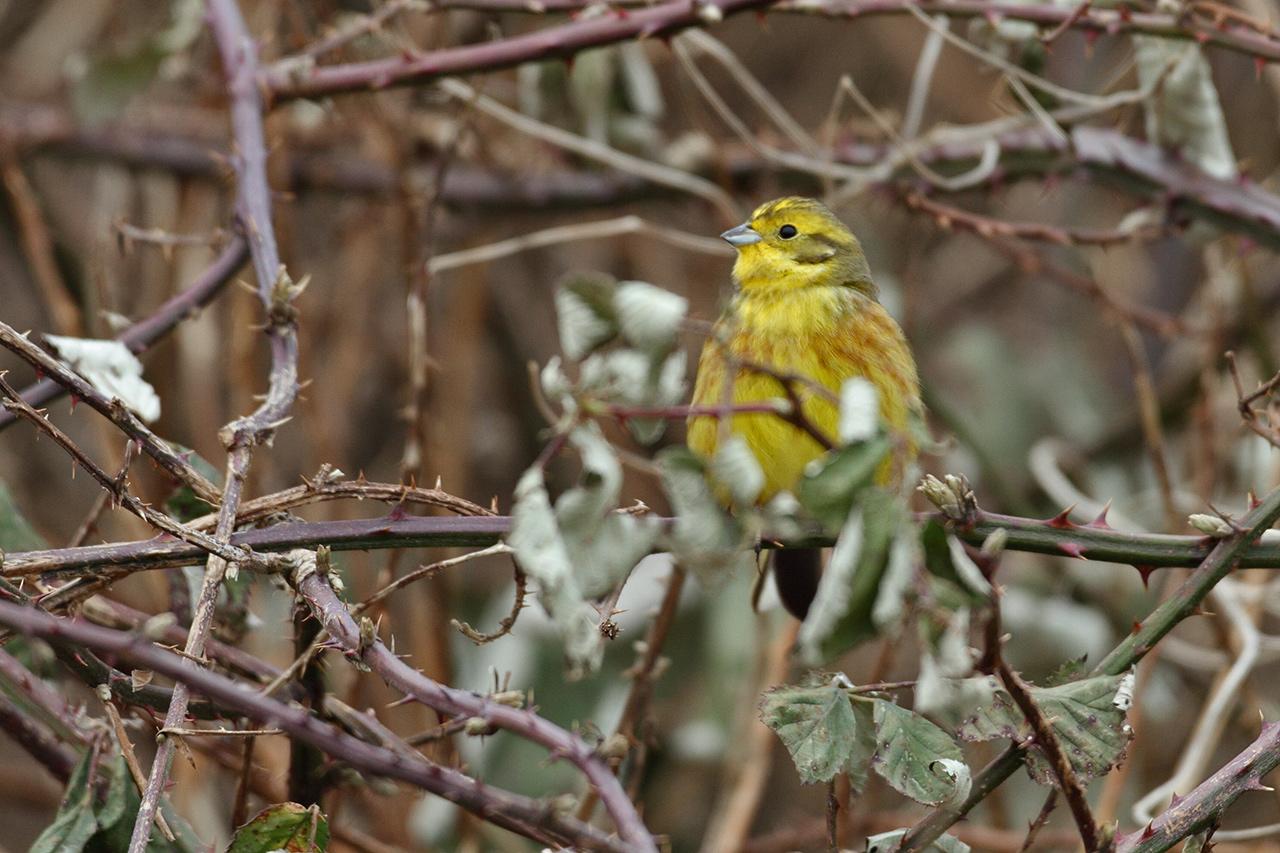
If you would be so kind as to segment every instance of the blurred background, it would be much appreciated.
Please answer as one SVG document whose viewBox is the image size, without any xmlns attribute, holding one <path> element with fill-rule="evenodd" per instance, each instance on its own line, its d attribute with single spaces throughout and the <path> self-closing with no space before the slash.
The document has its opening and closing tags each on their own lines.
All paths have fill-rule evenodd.
<svg viewBox="0 0 1280 853">
<path fill-rule="evenodd" d="M 541 122 L 706 180 L 728 193 L 741 216 L 771 197 L 796 193 L 829 198 L 862 240 L 883 297 L 914 345 L 940 446 L 925 470 L 967 474 L 984 509 L 1046 518 L 1071 503 L 1113 502 L 1112 524 L 1177 533 L 1209 503 L 1236 514 L 1278 479 L 1274 452 L 1242 426 L 1223 352 L 1235 349 L 1246 389 L 1275 372 L 1280 233 L 1203 213 L 1192 181 L 1158 184 L 1080 157 L 1072 146 L 1017 153 L 972 187 L 927 198 L 991 219 L 1111 233 L 1097 246 L 978 233 L 908 198 L 929 180 L 906 166 L 842 193 L 843 182 L 768 155 L 798 143 L 743 85 L 753 77 L 816 146 L 867 166 L 909 136 L 1062 107 L 1051 93 L 1022 98 L 1008 74 L 946 42 L 913 100 L 931 30 L 910 14 L 842 20 L 814 15 L 742 13 L 710 29 L 716 41 L 651 39 L 468 79 L 469 86 Z M 312 279 L 299 303 L 304 391 L 290 422 L 252 467 L 251 495 L 291 487 L 326 463 L 376 481 L 415 480 L 508 512 L 515 483 L 545 439 L 528 371 L 559 352 L 552 295 L 563 275 L 583 268 L 653 283 L 689 298 L 693 318 L 714 319 L 728 294 L 732 252 L 713 238 L 738 221 L 725 206 L 547 143 L 436 88 L 425 86 L 278 104 L 267 120 L 277 233 L 289 272 Z M 224 78 L 197 1 L 0 0 L 0 318 L 23 331 L 109 338 L 195 279 L 230 237 L 233 196 Z M 642 782 L 645 820 L 677 849 L 821 849 L 825 790 L 800 784 L 783 750 L 754 718 L 762 688 L 799 675 L 778 652 L 789 620 L 775 609 L 753 614 L 748 576 L 715 591 L 686 588 L 644 732 L 651 745 Z M 662 593 L 667 566 L 658 556 L 641 565 L 620 600 L 619 632 L 600 673 L 577 683 L 564 680 L 558 643 L 536 605 L 526 610 L 512 635 L 479 649 L 448 625 L 452 616 L 489 630 L 511 609 L 511 564 L 498 558 L 469 563 L 398 593 L 385 615 L 400 651 L 430 674 L 463 688 L 489 690 L 496 679 L 532 691 L 542 714 L 587 732 L 612 732 L 629 685 L 625 675 Z M 155 431 L 221 466 L 220 426 L 253 408 L 267 371 L 257 298 L 235 285 L 141 357 L 164 406 Z M 1148 591 L 1131 568 L 1011 553 L 1002 568 L 1010 660 L 1034 679 L 1083 654 L 1096 661 L 1155 603 L 1161 575 Z M 344 26 L 349 33 L 321 64 L 478 42 L 549 26 L 565 17 L 330 0 L 245 0 L 240 4 L 268 62 L 303 51 Z M 1230 633 L 1211 620 L 1191 620 L 1143 677 L 1130 763 L 1094 788 L 1101 810 L 1133 828 L 1132 802 L 1168 778 L 1215 682 L 1236 653 Z M 354 830 L 336 849 L 528 849 L 530 845 L 406 789 L 374 784 L 335 788 L 326 808 Z M 951 32 L 1067 89 L 1099 96 L 1140 88 L 1133 38 L 1064 31 L 1047 46 L 979 19 L 953 21 Z M 1206 48 L 1231 159 L 1271 209 L 1280 154 L 1280 74 L 1242 54 Z M 0 480 L 44 543 L 66 544 L 99 492 L 56 447 L 19 423 L 0 435 Z M 0 738 L 0 845 L 23 850 L 55 813 L 61 787 L 12 744 Z M 576 791 L 577 774 L 507 734 L 459 745 L 472 773 L 533 796 Z M 235 775 L 203 753 L 176 765 L 175 802 L 207 840 L 224 842 Z M 1017 849 L 1042 797 L 1021 773 L 958 829 L 976 849 Z M 1274 655 L 1265 652 L 1211 753 L 1210 772 L 1256 736 L 1258 712 L 1275 719 Z M 436 717 L 421 706 L 383 707 L 398 696 L 334 657 L 325 674 L 353 707 L 372 707 L 402 735 L 432 727 Z M 254 589 L 246 647 L 282 667 L 293 658 L 288 597 L 263 583 Z M 920 659 L 910 631 L 837 662 L 853 681 L 915 677 Z M 446 553 L 344 552 L 339 561 L 354 595 L 368 594 L 393 574 Z M 109 425 L 61 400 L 50 416 L 114 472 L 124 444 Z M 854 806 L 860 833 L 908 826 L 922 811 L 876 783 Z M 1154 93 L 1090 117 L 1087 124 L 1136 141 L 1150 138 Z M 172 578 L 150 572 L 113 588 L 117 597 L 149 613 L 167 609 Z M 1274 626 L 1275 588 L 1266 571 L 1240 572 L 1257 626 Z M 1280 821 L 1276 796 L 1252 792 L 1228 815 L 1227 828 Z M 454 254 L 561 226 L 584 228 L 489 259 Z M 124 511 L 105 513 L 91 542 L 146 538 L 151 532 Z M 263 777 L 283 791 L 289 745 L 279 737 L 258 744 Z M 386 507 L 330 502 L 298 511 L 311 520 L 381 514 Z M 1142 157 L 1169 157 L 1168 175 L 1214 166 L 1153 140 Z M 158 503 L 168 488 L 148 465 L 134 466 L 134 492 Z M 1076 843 L 1063 809 L 1037 841 L 1037 850 Z M 635 475 L 623 496 L 665 509 L 654 481 Z M 724 121 L 679 56 L 683 50 L 740 125 Z M 731 811 L 733 794 L 758 781 L 762 795 L 744 817 Z M 34 377 L 7 352 L 0 359 L 16 385 Z M 609 235 L 590 225 L 626 216 L 643 219 Z M 552 487 L 571 484 L 575 466 L 555 464 Z M 959 172 L 972 158 L 947 161 L 942 151 L 933 166 Z M 872 109 L 839 92 L 846 76 Z M 88 689 L 61 680 L 95 714 Z M 969 757 L 976 768 L 995 754 L 980 744 Z M 366 27 L 382 5 L 404 7 Z M 1229 849 L 1275 849 L 1265 838 Z"/>
</svg>

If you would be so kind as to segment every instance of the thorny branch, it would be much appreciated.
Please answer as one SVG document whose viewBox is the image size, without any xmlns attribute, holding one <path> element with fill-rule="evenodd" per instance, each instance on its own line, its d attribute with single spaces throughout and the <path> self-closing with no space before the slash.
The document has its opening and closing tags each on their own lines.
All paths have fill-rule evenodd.
<svg viewBox="0 0 1280 853">
<path fill-rule="evenodd" d="M 61 618 L 5 602 L 0 602 L 0 622 L 30 636 L 71 642 L 115 655 L 136 665 L 177 680 L 213 700 L 226 705 L 259 722 L 275 724 L 291 736 L 324 749 L 329 754 L 375 775 L 401 780 L 432 792 L 514 831 L 542 841 L 552 837 L 560 842 L 596 850 L 631 851 L 635 849 L 575 820 L 560 816 L 553 807 L 476 781 L 455 770 L 428 762 L 424 757 L 408 760 L 403 753 L 362 741 L 320 721 L 298 708 L 243 689 L 239 684 L 214 672 L 191 666 L 185 657 L 163 650 L 133 632 L 118 631 Z"/>
<path fill-rule="evenodd" d="M 271 365 L 267 395 L 256 411 L 227 425 L 219 435 L 228 452 L 224 485 L 214 537 L 222 543 L 230 539 L 254 449 L 270 439 L 287 418 L 298 389 L 298 350 L 294 301 L 303 285 L 295 285 L 282 267 L 272 223 L 271 192 L 266 169 L 267 154 L 263 116 L 263 97 L 257 83 L 257 48 L 247 29 L 236 0 L 208 0 L 208 19 L 220 54 L 227 83 L 236 154 L 233 160 L 237 176 L 236 213 L 238 225 L 248 242 L 260 299 L 267 313 L 266 331 L 270 345 Z M 174 737 L 163 737 L 159 743 L 128 848 L 131 853 L 141 853 L 147 846 L 158 805 L 168 779 L 176 742 Z M 184 651 L 186 658 L 201 660 L 212 624 L 219 589 L 231 563 L 217 555 L 209 558 Z M 185 682 L 178 681 L 162 728 L 176 730 L 184 726 L 189 692 Z"/>
<path fill-rule="evenodd" d="M 1144 619 L 1135 625 L 1135 629 L 1095 667 L 1094 674 L 1118 675 L 1126 671 L 1139 661 L 1175 626 L 1193 614 L 1218 582 L 1237 566 L 1248 547 L 1280 517 L 1280 488 L 1269 493 L 1239 524 L 1237 531 L 1217 541 L 1212 550 L 1178 588 Z M 900 848 L 904 852 L 924 849 L 1021 766 L 1024 759 L 1024 751 L 1016 745 L 1011 747 L 974 778 L 971 792 L 962 804 L 940 807 L 914 826 L 903 839 Z"/>
<path fill-rule="evenodd" d="M 480 718 L 488 724 L 515 732 L 549 749 L 554 756 L 567 759 L 580 769 L 593 785 L 618 828 L 620 835 L 633 849 L 656 852 L 657 848 L 631 802 L 606 764 L 585 742 L 530 711 L 493 702 L 487 698 L 436 683 L 406 664 L 358 623 L 334 592 L 328 578 L 318 570 L 315 555 L 294 551 L 295 567 L 289 575 L 289 581 L 327 632 L 351 654 L 359 657 L 392 686 L 418 701 L 446 714 Z"/>
</svg>

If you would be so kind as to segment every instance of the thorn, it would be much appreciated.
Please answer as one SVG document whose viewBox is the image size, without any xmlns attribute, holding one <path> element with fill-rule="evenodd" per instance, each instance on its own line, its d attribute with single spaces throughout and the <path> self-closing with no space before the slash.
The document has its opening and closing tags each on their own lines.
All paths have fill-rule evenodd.
<svg viewBox="0 0 1280 853">
<path fill-rule="evenodd" d="M 1070 529 L 1076 526 L 1073 522 L 1071 522 L 1069 517 L 1075 508 L 1075 503 L 1064 509 L 1046 522 L 1048 526 L 1061 529 Z"/>
<path fill-rule="evenodd" d="M 1254 58 L 1255 82 L 1260 82 L 1268 62 L 1264 57 L 1256 56 Z"/>
<path fill-rule="evenodd" d="M 1086 57 L 1092 58 L 1093 50 L 1094 46 L 1102 34 L 1100 30 L 1089 29 L 1084 31 L 1084 37 L 1086 45 Z"/>
<path fill-rule="evenodd" d="M 1131 635 L 1135 635 L 1139 633 L 1142 627 L 1142 623 L 1136 619 L 1132 624 Z"/>
<path fill-rule="evenodd" d="M 1148 565 L 1143 565 L 1135 564 L 1134 567 L 1139 573 L 1145 589 L 1149 589 L 1149 581 L 1150 575 L 1159 567 Z"/>
<path fill-rule="evenodd" d="M 1209 610 L 1202 605 L 1198 605 L 1190 611 L 1189 616 L 1200 616 L 1213 617 L 1217 615 L 1215 612 Z"/>
<path fill-rule="evenodd" d="M 1248 505 L 1250 510 L 1256 509 L 1260 504 L 1260 501 L 1254 491 L 1251 489 L 1248 493 L 1247 499 Z"/>
<path fill-rule="evenodd" d="M 1083 560 L 1087 559 L 1084 555 L 1084 548 L 1081 544 L 1074 542 L 1063 542 L 1058 544 L 1059 550 L 1070 557 Z"/>
<path fill-rule="evenodd" d="M 70 411 L 74 414 L 75 410 L 81 399 L 78 395 L 73 393 L 69 395 L 70 397 Z"/>
<path fill-rule="evenodd" d="M 1171 794 L 1171 796 L 1169 808 L 1171 809 L 1176 807 L 1186 798 L 1179 796 L 1176 792 Z"/>
<path fill-rule="evenodd" d="M 1112 529 L 1107 520 L 1108 513 L 1112 505 L 1110 498 L 1103 507 L 1098 516 L 1091 522 L 1086 525 L 1088 527 L 1103 529 Z"/>
<path fill-rule="evenodd" d="M 1155 832 L 1153 826 L 1153 822 L 1149 821 L 1145 828 L 1143 830 L 1140 836 L 1140 840 L 1146 840 L 1154 836 Z"/>
<path fill-rule="evenodd" d="M 388 519 L 394 522 L 403 520 L 409 516 L 405 509 L 403 503 L 397 503 L 392 509 L 388 515 Z"/>
</svg>

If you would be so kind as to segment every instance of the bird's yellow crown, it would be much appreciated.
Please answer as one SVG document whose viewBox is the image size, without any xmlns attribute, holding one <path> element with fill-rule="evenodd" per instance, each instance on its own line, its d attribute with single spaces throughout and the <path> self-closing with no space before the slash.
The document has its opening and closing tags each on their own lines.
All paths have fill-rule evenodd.
<svg viewBox="0 0 1280 853">
<path fill-rule="evenodd" d="M 876 291 L 859 240 L 826 206 L 814 199 L 799 197 L 787 197 L 760 205 L 746 224 L 726 233 L 726 238 L 740 250 L 734 268 L 734 277 L 743 291 L 762 290 L 787 290 L 815 286 L 851 286 L 873 297 Z"/>
</svg>

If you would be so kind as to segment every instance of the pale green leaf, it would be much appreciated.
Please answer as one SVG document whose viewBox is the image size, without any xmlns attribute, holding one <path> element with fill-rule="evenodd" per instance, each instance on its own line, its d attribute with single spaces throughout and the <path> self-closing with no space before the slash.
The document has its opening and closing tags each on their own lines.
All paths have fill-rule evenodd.
<svg viewBox="0 0 1280 853">
<path fill-rule="evenodd" d="M 860 493 L 871 485 L 876 471 L 891 448 L 888 437 L 880 436 L 869 441 L 844 447 L 810 463 L 797 489 L 797 496 L 803 506 L 816 518 L 830 529 L 839 529 L 847 518 Z"/>
<path fill-rule="evenodd" d="M 880 585 L 890 558 L 891 545 L 909 522 L 905 507 L 895 494 L 873 487 L 862 494 L 858 508 L 851 512 L 841 531 L 797 641 L 799 655 L 808 665 L 817 666 L 876 634 L 872 613 L 879 594 Z"/>
<path fill-rule="evenodd" d="M 329 830 L 327 819 L 318 810 L 295 803 L 282 803 L 267 807 L 236 831 L 225 853 L 273 853 L 280 850 L 289 853 L 322 853 L 328 848 Z"/>
<path fill-rule="evenodd" d="M 11 492 L 4 483 L 0 483 L 0 551 L 16 551 L 38 550 L 48 547 L 45 541 L 28 522 L 15 503 Z"/>
<path fill-rule="evenodd" d="M 89 777 L 93 761 L 93 751 L 87 750 L 70 777 L 54 820 L 37 838 L 30 848 L 30 853 L 79 853 L 98 830 L 98 823 L 95 813 L 93 792 Z"/>
<path fill-rule="evenodd" d="M 710 472 L 716 483 L 727 491 L 736 506 L 748 506 L 754 504 L 765 485 L 765 476 L 759 462 L 744 439 L 735 434 L 719 444 L 710 463 Z"/>
</svg>

